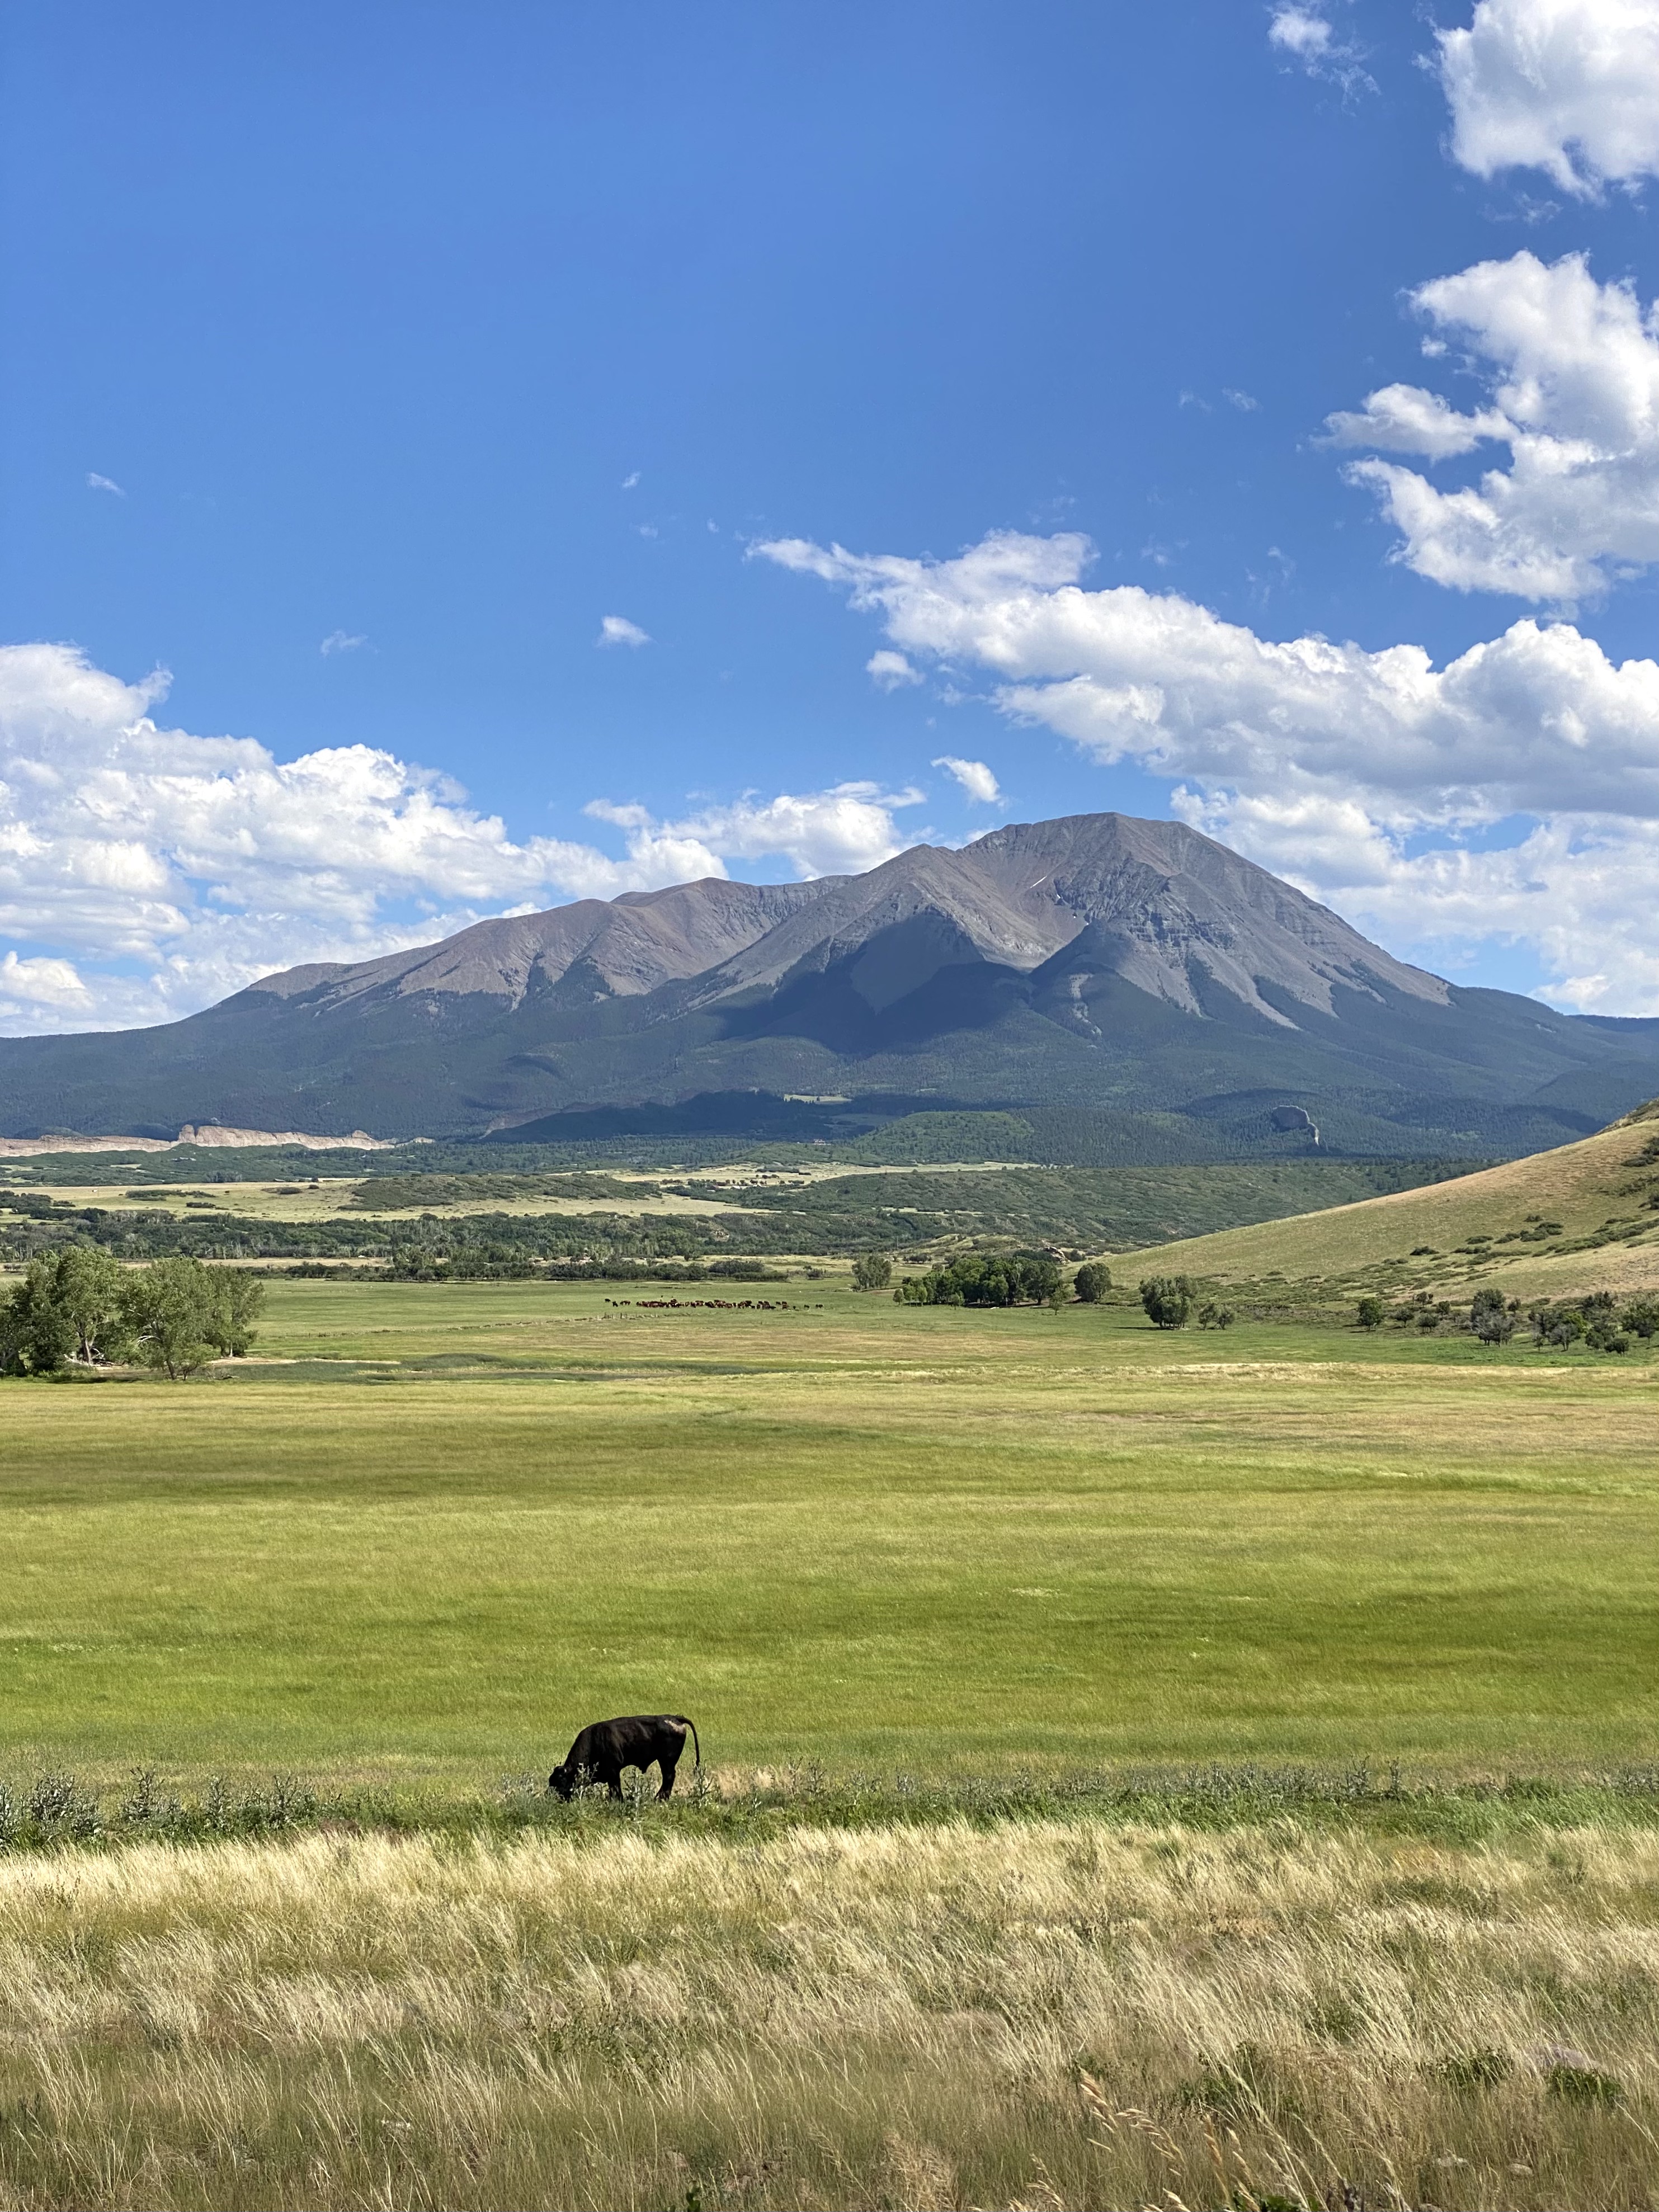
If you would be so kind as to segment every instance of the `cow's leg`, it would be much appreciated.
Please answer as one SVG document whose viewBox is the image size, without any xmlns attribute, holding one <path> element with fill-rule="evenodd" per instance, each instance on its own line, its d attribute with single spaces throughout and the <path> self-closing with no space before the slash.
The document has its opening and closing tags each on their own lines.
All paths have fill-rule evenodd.
<svg viewBox="0 0 1659 2212">
<path fill-rule="evenodd" d="M 606 1777 L 609 1795 L 613 1799 L 620 1801 L 623 1795 L 621 1781 L 622 1769 L 620 1764 L 611 1767 Z"/>
<path fill-rule="evenodd" d="M 665 1801 L 672 1796 L 680 1749 L 665 1751 L 659 1755 L 661 1782 L 658 1795 L 659 1802 Z"/>
</svg>

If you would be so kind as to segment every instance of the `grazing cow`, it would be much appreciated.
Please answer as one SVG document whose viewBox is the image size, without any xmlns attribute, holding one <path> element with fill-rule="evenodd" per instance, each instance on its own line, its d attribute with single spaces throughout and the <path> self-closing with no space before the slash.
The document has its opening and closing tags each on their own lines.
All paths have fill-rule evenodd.
<svg viewBox="0 0 1659 2212">
<path fill-rule="evenodd" d="M 568 1802 L 583 1784 L 605 1784 L 613 1799 L 622 1797 L 621 1776 L 623 1767 L 633 1766 L 643 1771 L 655 1760 L 661 1769 L 660 1801 L 672 1796 L 677 1764 L 684 1750 L 687 1731 L 690 1731 L 698 1770 L 702 1762 L 696 1725 L 681 1715 L 624 1717 L 587 1725 L 578 1734 L 564 1761 L 550 1774 L 548 1790 Z"/>
</svg>

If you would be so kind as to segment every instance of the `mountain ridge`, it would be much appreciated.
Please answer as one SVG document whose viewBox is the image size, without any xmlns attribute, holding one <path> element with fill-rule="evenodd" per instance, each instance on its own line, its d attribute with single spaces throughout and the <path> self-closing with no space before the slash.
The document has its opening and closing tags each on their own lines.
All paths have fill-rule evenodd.
<svg viewBox="0 0 1659 2212">
<path fill-rule="evenodd" d="M 1258 1116 L 1263 1095 L 1320 1109 L 1310 1118 L 1364 1150 L 1421 1154 L 1450 1134 L 1465 1152 L 1480 1115 L 1525 1105 L 1528 1144 L 1582 1133 L 1659 1090 L 1659 1024 L 1573 1018 L 1510 994 L 1468 990 L 1397 959 L 1304 893 L 1187 825 L 1104 813 L 1006 826 L 962 848 L 915 847 L 864 874 L 765 885 L 717 878 L 483 921 L 440 942 L 357 963 L 310 964 L 265 976 L 205 1012 L 154 1030 L 0 1042 L 0 1133 L 171 1133 L 185 1122 L 482 1138 L 594 1109 L 680 1108 L 703 1097 L 902 1097 L 969 1109 L 1020 1103 L 1191 1117 Z"/>
</svg>

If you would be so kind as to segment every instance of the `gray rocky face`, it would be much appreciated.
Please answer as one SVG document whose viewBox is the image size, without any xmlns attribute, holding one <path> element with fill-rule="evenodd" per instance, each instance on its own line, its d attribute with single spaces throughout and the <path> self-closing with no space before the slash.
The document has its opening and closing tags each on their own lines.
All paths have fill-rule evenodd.
<svg viewBox="0 0 1659 2212">
<path fill-rule="evenodd" d="M 297 968 L 252 987 L 282 998 L 313 994 L 326 1005 L 436 993 L 496 996 L 514 1007 L 530 994 L 568 984 L 567 1003 L 645 995 L 670 982 L 698 981 L 691 1002 L 709 1006 L 838 968 L 872 1010 L 884 1010 L 948 967 L 977 960 L 1044 976 L 1085 1025 L 1091 979 L 1111 975 L 1194 1016 L 1202 1014 L 1205 981 L 1273 1024 L 1296 1026 L 1285 1000 L 1330 1015 L 1336 984 L 1376 996 L 1379 987 L 1442 1005 L 1449 988 L 1439 979 L 1395 959 L 1300 891 L 1185 825 L 1103 813 L 1003 829 L 961 850 L 915 847 L 863 876 L 760 886 L 714 879 L 479 924 L 442 943 L 354 966 Z"/>
</svg>

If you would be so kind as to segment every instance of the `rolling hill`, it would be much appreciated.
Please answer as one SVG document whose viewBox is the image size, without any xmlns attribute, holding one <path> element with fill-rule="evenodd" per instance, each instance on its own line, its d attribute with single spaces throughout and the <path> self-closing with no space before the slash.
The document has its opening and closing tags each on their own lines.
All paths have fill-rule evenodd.
<svg viewBox="0 0 1659 2212">
<path fill-rule="evenodd" d="M 1657 1100 L 1588 1139 L 1434 1185 L 1142 1249 L 1113 1261 L 1122 1281 L 1146 1273 L 1183 1273 L 1231 1286 L 1337 1295 L 1429 1290 L 1437 1297 L 1467 1297 L 1483 1282 L 1524 1302 L 1604 1289 L 1621 1294 L 1659 1286 L 1659 1104 Z"/>
<path fill-rule="evenodd" d="M 1525 1152 L 1587 1133 L 1659 1089 L 1659 1022 L 1569 1018 L 1513 994 L 1464 989 L 1397 960 L 1291 886 L 1182 824 L 1101 814 L 1005 828 L 959 851 L 917 847 L 865 875 L 776 886 L 713 880 L 481 923 L 441 943 L 353 965 L 311 965 L 268 977 L 189 1020 L 137 1032 L 0 1041 L 0 1134 L 111 1133 L 172 1136 L 183 1123 L 518 1140 L 708 1128 L 846 1138 L 919 1110 L 959 1113 L 1019 1107 L 1115 1120 L 1114 1158 L 1135 1159 L 1139 1125 L 1152 1159 L 1297 1157 L 1483 1158 Z"/>
</svg>

